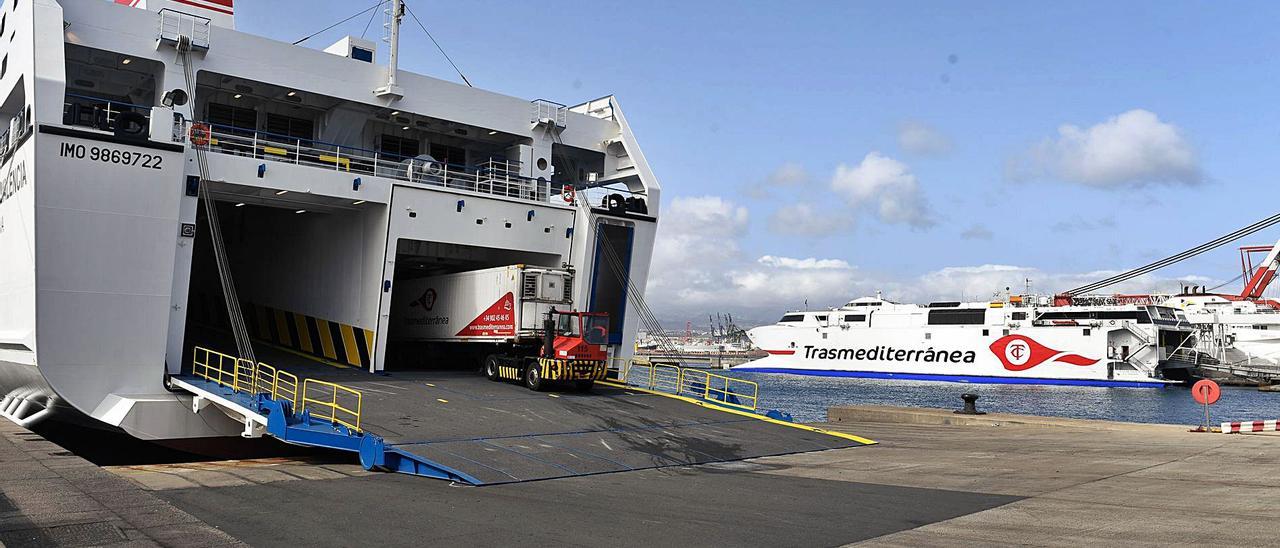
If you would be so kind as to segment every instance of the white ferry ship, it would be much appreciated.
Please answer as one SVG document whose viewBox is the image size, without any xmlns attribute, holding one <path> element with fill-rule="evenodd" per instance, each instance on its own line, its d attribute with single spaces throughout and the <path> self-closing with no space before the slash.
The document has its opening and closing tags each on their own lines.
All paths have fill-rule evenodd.
<svg viewBox="0 0 1280 548">
<path fill-rule="evenodd" d="M 1187 379 L 1187 357 L 1195 342 L 1195 330 L 1172 308 L 1160 306 L 1049 306 L 1049 299 L 1012 296 L 1005 301 L 972 303 L 949 302 L 924 305 L 894 303 L 877 297 L 858 298 L 839 308 L 819 311 L 787 312 L 776 324 L 749 329 L 748 334 L 754 344 L 770 355 L 732 369 L 759 372 L 875 378 L 990 383 L 1143 387 L 1154 387 Z"/>
<path fill-rule="evenodd" d="M 398 69 L 396 62 L 403 3 L 386 2 L 387 51 L 371 40 L 347 36 L 322 51 L 236 31 L 233 0 L 9 0 L 0 9 L 0 172 L 0 415 L 26 425 L 50 418 L 79 420 L 146 439 L 164 440 L 239 435 L 246 427 L 209 406 L 194 414 L 191 394 L 167 390 L 168 378 L 191 366 L 191 351 L 213 329 L 239 323 L 255 338 L 330 362 L 380 373 L 402 367 L 386 349 L 397 280 L 521 263 L 575 270 L 574 303 L 610 315 L 609 347 L 613 356 L 630 356 L 639 322 L 626 308 L 629 280 L 643 287 L 652 251 L 661 191 L 614 97 L 572 105 L 513 97 Z M 226 257 L 216 258 L 211 229 L 219 226 Z M 243 310 L 243 322 L 228 321 L 228 298 Z M 222 262 L 234 276 L 233 292 L 223 287 Z"/>
</svg>

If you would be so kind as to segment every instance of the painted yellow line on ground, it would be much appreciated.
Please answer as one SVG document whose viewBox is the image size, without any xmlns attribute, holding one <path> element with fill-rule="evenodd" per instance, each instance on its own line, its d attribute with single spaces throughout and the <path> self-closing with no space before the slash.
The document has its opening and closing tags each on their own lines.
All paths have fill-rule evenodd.
<svg viewBox="0 0 1280 548">
<path fill-rule="evenodd" d="M 448 403 L 448 400 L 440 398 L 437 398 L 437 401 L 441 403 Z"/>
<path fill-rule="evenodd" d="M 866 445 L 873 445 L 878 443 L 873 440 L 854 435 L 786 421 L 779 420 L 755 413 L 728 408 L 683 396 L 640 388 L 629 385 L 620 384 L 610 381 L 596 381 L 604 385 L 619 388 L 676 399 L 711 409 L 755 419 L 770 423 L 828 435 L 857 442 Z"/>
<path fill-rule="evenodd" d="M 432 387 L 436 387 L 436 385 L 432 383 L 425 383 L 427 386 Z"/>
<path fill-rule="evenodd" d="M 560 396 L 556 394 L 549 394 L 549 397 L 555 398 L 559 398 Z"/>
</svg>

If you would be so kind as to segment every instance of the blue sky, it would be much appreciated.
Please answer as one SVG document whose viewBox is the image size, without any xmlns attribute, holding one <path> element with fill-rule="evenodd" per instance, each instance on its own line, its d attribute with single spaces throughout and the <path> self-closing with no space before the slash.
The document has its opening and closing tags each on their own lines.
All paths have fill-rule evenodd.
<svg viewBox="0 0 1280 548">
<path fill-rule="evenodd" d="M 1052 292 L 1173 253 L 1277 212 L 1273 165 L 1280 142 L 1280 36 L 1273 31 L 1280 4 L 1255 3 L 769 2 L 436 2 L 408 1 L 475 85 L 511 95 L 573 103 L 612 93 L 618 96 L 664 189 L 664 226 L 648 295 L 661 316 L 698 318 L 705 308 L 771 319 L 780 308 L 832 304 L 877 290 L 900 299 L 977 298 L 1031 276 L 1035 291 Z M 374 3 L 301 0 L 238 3 L 236 24 L 242 30 L 291 42 Z M 1232 246 L 1143 279 L 1125 290 L 1174 290 L 1179 279 L 1229 280 L 1240 273 Z M 457 81 L 457 76 L 417 28 L 405 30 L 402 68 Z M 307 42 L 318 49 L 347 33 L 360 34 L 369 19 L 362 17 Z M 1280 233 L 1272 229 L 1240 243 L 1271 243 Z M 380 35 L 380 16 L 370 27 L 369 36 Z"/>
</svg>

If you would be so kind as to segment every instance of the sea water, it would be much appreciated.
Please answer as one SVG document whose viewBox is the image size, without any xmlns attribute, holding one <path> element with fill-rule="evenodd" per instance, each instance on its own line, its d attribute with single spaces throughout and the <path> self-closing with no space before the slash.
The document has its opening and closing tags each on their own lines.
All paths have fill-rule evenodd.
<svg viewBox="0 0 1280 548">
<path fill-rule="evenodd" d="M 1155 388 L 1121 388 L 988 384 L 922 381 L 866 379 L 730 371 L 722 373 L 760 383 L 760 409 L 777 409 L 791 414 L 797 422 L 825 422 L 827 408 L 840 405 L 877 405 L 953 409 L 960 409 L 963 405 L 960 395 L 964 393 L 979 394 L 978 407 L 980 411 L 1134 422 L 1196 425 L 1204 422 L 1204 408 L 1192 399 L 1189 387 L 1178 385 Z M 1210 407 L 1212 424 L 1230 421 L 1280 419 L 1280 393 L 1259 391 L 1251 387 L 1223 387 L 1220 402 Z"/>
</svg>

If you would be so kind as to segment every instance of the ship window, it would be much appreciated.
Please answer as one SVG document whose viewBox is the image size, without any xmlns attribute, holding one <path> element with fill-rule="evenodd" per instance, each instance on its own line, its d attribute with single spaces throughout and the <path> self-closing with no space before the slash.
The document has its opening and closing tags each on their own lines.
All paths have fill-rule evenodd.
<svg viewBox="0 0 1280 548">
<path fill-rule="evenodd" d="M 804 320 L 804 316 L 801 314 L 786 314 L 779 321 L 779 323 L 802 322 Z"/>
<path fill-rule="evenodd" d="M 378 148 L 380 152 L 388 153 L 403 158 L 410 158 L 418 156 L 420 149 L 420 142 L 416 139 L 399 137 L 394 135 L 382 134 L 379 139 Z"/>
<path fill-rule="evenodd" d="M 1012 320 L 1019 321 L 1023 321 L 1027 319 L 1027 312 L 1013 312 L 1011 316 Z"/>
<path fill-rule="evenodd" d="M 351 57 L 354 59 L 372 63 L 374 55 L 373 51 L 364 48 L 352 47 L 351 50 Z"/>
<path fill-rule="evenodd" d="M 862 322 L 866 320 L 866 315 L 862 314 L 852 314 L 844 316 L 844 322 Z"/>
<path fill-rule="evenodd" d="M 461 165 L 466 165 L 466 152 L 463 148 L 435 143 L 430 146 L 430 155 L 437 160 L 446 164 Z"/>
<path fill-rule="evenodd" d="M 1090 336 L 1091 332 L 1091 330 L 1087 328 L 1086 328 L 1084 329 L 1083 330 L 1083 336 Z"/>
<path fill-rule="evenodd" d="M 985 336 L 989 336 L 989 330 L 987 329 L 983 329 L 982 332 L 982 336 L 987 337 Z"/>
<path fill-rule="evenodd" d="M 986 309 L 935 309 L 928 312 L 928 325 L 980 325 L 985 323 Z"/>
<path fill-rule="evenodd" d="M 251 131 L 256 128 L 256 112 L 252 109 L 210 102 L 207 108 L 207 120 L 212 124 L 226 126 Z"/>
<path fill-rule="evenodd" d="M 268 113 L 266 117 L 266 132 L 287 136 L 300 139 L 309 140 L 314 138 L 314 122 L 310 120 L 282 115 L 278 114 Z"/>
<path fill-rule="evenodd" d="M 827 321 L 828 317 L 827 315 L 818 315 L 820 316 L 815 316 L 815 319 L 820 322 L 824 322 Z"/>
</svg>

